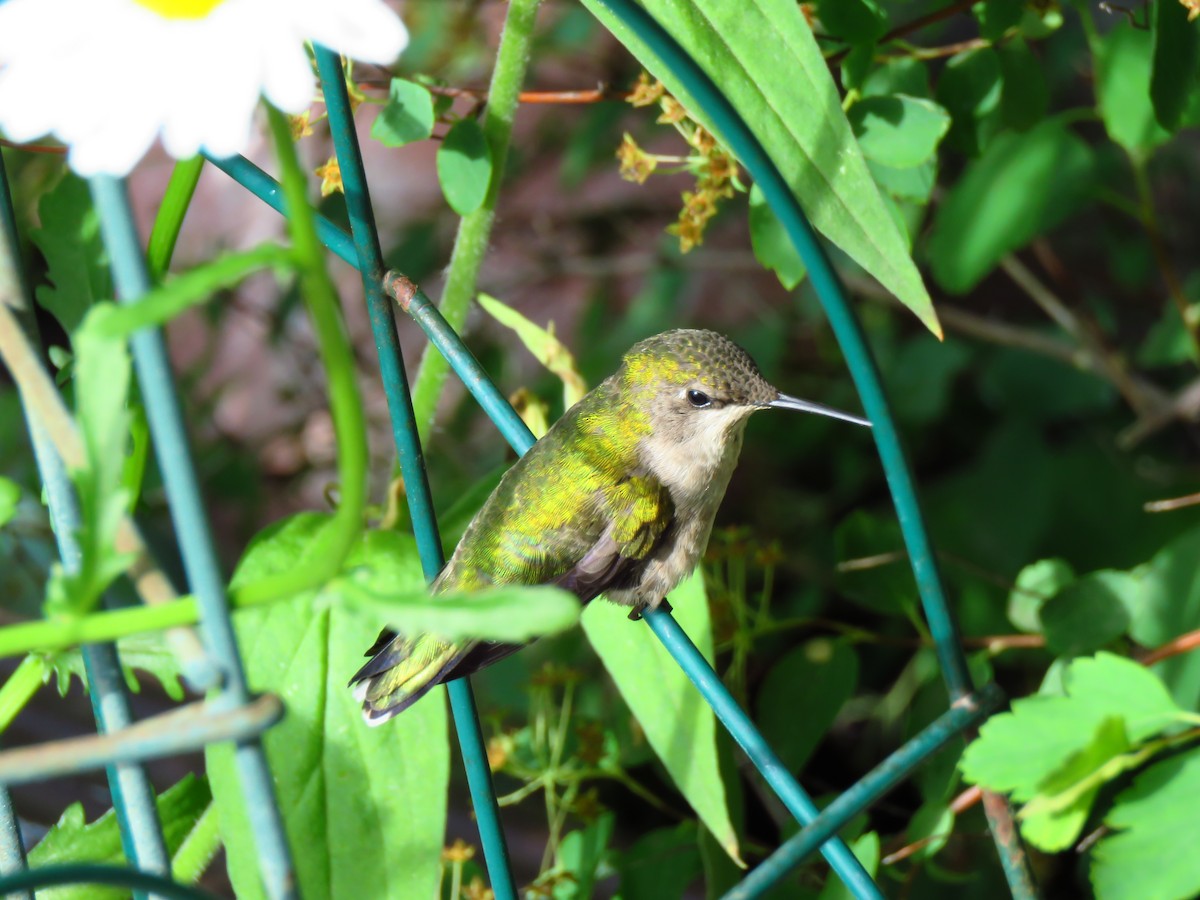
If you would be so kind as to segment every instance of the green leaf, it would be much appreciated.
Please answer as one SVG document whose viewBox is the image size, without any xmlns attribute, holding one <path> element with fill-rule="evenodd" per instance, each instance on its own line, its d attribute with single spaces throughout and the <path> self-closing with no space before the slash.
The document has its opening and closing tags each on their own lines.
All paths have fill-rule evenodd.
<svg viewBox="0 0 1200 900">
<path fill-rule="evenodd" d="M 1095 57 L 1097 106 L 1109 135 L 1113 140 L 1131 153 L 1144 156 L 1171 136 L 1157 121 L 1151 101 L 1151 34 L 1121 21 L 1105 35 L 1095 40 L 1092 50 Z"/>
<path fill-rule="evenodd" d="M 782 224 L 768 205 L 761 190 L 757 185 L 752 185 L 749 195 L 749 221 L 751 242 L 755 257 L 761 265 L 775 272 L 781 284 L 788 290 L 793 290 L 804 278 L 806 269 L 798 252 L 788 236 Z"/>
<path fill-rule="evenodd" d="M 1139 580 L 1124 572 L 1106 570 L 1091 573 L 1065 586 L 1049 601 L 1040 608 L 1040 619 L 1049 649 L 1057 655 L 1072 656 L 1092 652 L 1105 646 L 1129 630 L 1131 618 L 1130 611 L 1136 608 L 1140 598 L 1141 586 Z"/>
<path fill-rule="evenodd" d="M 585 609 L 582 619 L 584 630 L 635 717 L 640 723 L 648 741 L 688 803 L 732 858 L 740 862 L 737 836 L 730 820 L 725 790 L 720 774 L 716 741 L 716 722 L 713 712 L 648 626 L 627 619 L 627 609 L 605 602 L 594 602 Z M 700 574 L 693 574 L 669 595 L 676 620 L 708 660 L 712 660 L 712 630 L 704 587 Z M 673 896 L 670 892 L 658 896 Z"/>
<path fill-rule="evenodd" d="M 604 813 L 584 828 L 572 831 L 563 838 L 558 848 L 559 870 L 570 874 L 571 878 L 555 884 L 552 894 L 553 900 L 571 900 L 593 896 L 598 867 L 608 851 L 614 825 L 613 813 Z"/>
<path fill-rule="evenodd" d="M 620 900 L 660 900 L 664 898 L 685 897 L 688 887 L 701 872 L 701 862 L 697 845 L 696 825 L 690 821 L 671 828 L 662 828 L 645 835 L 617 860 L 616 867 L 620 875 Z"/>
<path fill-rule="evenodd" d="M 948 61 L 938 80 L 935 96 L 937 101 L 951 116 L 952 122 L 946 141 L 969 156 L 977 156 L 989 142 L 995 130 L 1002 92 L 1001 69 L 999 58 L 991 47 L 983 47 L 957 54 Z"/>
<path fill-rule="evenodd" d="M 0 528 L 8 523 L 15 516 L 20 499 L 21 490 L 19 485 L 14 481 L 0 475 Z"/>
<path fill-rule="evenodd" d="M 981 727 L 979 738 L 968 746 L 959 766 L 967 780 L 996 791 L 1010 792 L 1022 803 L 1036 797 L 1042 784 L 1092 741 L 1105 718 L 1120 717 L 1131 742 L 1138 743 L 1157 734 L 1179 721 L 1180 711 L 1157 676 L 1131 660 L 1103 652 L 1093 657 L 1081 657 L 1071 662 L 1064 673 L 1065 696 L 1034 696 L 1013 702 L 1012 711 L 993 716 Z"/>
<path fill-rule="evenodd" d="M 398 147 L 410 143 L 427 139 L 431 136 L 435 119 L 433 99 L 429 90 L 422 85 L 400 78 L 393 78 L 390 84 L 388 100 L 372 125 L 371 137 L 389 147 Z"/>
<path fill-rule="evenodd" d="M 119 828 L 114 811 L 110 809 L 92 823 L 86 823 L 82 803 L 76 802 L 67 807 L 58 821 L 29 853 L 28 861 L 31 868 L 74 863 L 126 864 Z M 158 813 L 168 851 L 173 854 L 177 850 L 208 806 L 211 796 L 206 779 L 189 774 L 156 798 Z M 129 897 L 128 891 L 95 885 L 78 885 L 41 889 L 37 895 L 40 900 L 118 900 Z"/>
<path fill-rule="evenodd" d="M 832 725 L 843 705 L 853 694 L 858 680 L 858 659 L 853 647 L 844 641 L 817 638 L 789 653 L 773 666 L 764 679 L 757 698 L 757 720 L 764 736 L 791 772 L 801 771 L 813 751 Z"/>
<path fill-rule="evenodd" d="M 943 800 L 930 800 L 920 807 L 910 820 L 906 832 L 906 838 L 910 844 L 924 842 L 911 857 L 914 861 L 931 859 L 945 847 L 953 830 L 956 816 Z"/>
<path fill-rule="evenodd" d="M 1196 628 L 1200 618 L 1200 568 L 1195 563 L 1200 557 L 1200 528 L 1193 528 L 1164 546 L 1146 566 L 1140 567 L 1132 573 L 1141 579 L 1143 587 L 1138 608 L 1132 612 L 1131 636 L 1146 648 L 1158 646 Z M 1182 707 L 1192 709 L 1200 702 L 1200 654 L 1194 652 L 1176 656 L 1156 664 L 1153 668 L 1168 686 L 1176 700 Z"/>
<path fill-rule="evenodd" d="M 131 373 L 129 354 L 123 341 L 100 336 L 96 325 L 115 309 L 109 302 L 94 306 L 74 335 L 76 416 L 84 449 L 84 464 L 70 473 L 78 495 L 80 527 L 77 537 L 80 553 L 77 570 L 69 575 L 57 565 L 47 586 L 46 615 L 78 615 L 91 609 L 109 585 L 132 562 L 132 555 L 115 551 L 115 534 L 128 505 L 129 492 L 124 486 L 124 471 L 129 439 L 130 417 L 126 407 Z"/>
<path fill-rule="evenodd" d="M 492 174 L 492 160 L 490 147 L 478 122 L 472 118 L 465 118 L 454 124 L 443 139 L 437 153 L 436 161 L 439 180 L 443 193 L 452 209 L 462 217 L 481 207 L 487 194 Z"/>
<path fill-rule="evenodd" d="M 1021 570 L 1008 597 L 1007 616 L 1014 626 L 1025 632 L 1038 633 L 1042 631 L 1040 612 L 1044 604 L 1075 579 L 1074 569 L 1066 561 L 1059 559 L 1045 559 L 1028 565 Z"/>
<path fill-rule="evenodd" d="M 887 31 L 887 16 L 876 0 L 816 0 L 815 4 L 817 16 L 824 28 L 825 32 L 853 44 L 873 43 Z"/>
<path fill-rule="evenodd" d="M 863 82 L 861 93 L 864 97 L 874 96 L 903 95 L 928 99 L 931 95 L 928 67 L 925 63 L 908 57 L 903 57 L 884 62 L 867 75 Z"/>
<path fill-rule="evenodd" d="M 868 832 L 855 840 L 850 847 L 852 851 L 869 875 L 874 877 L 878 869 L 879 864 L 881 843 L 877 832 Z M 838 877 L 831 875 L 826 881 L 825 885 L 818 897 L 818 900 L 851 900 L 856 896 Z"/>
<path fill-rule="evenodd" d="M 1117 832 L 1103 838 L 1093 849 L 1090 876 L 1097 897 L 1103 900 L 1141 900 L 1148 897 L 1173 898 L 1194 897 L 1200 890 L 1200 854 L 1195 853 L 1196 797 L 1200 795 L 1200 748 L 1156 763 L 1137 776 L 1132 786 L 1117 796 L 1112 810 L 1105 819 L 1105 824 Z"/>
<path fill-rule="evenodd" d="M 827 64 L 797 4 L 784 0 L 755 0 L 745 3 L 708 0 L 685 4 L 664 0 L 647 0 L 644 7 L 699 63 L 745 120 L 809 214 L 813 225 L 907 306 L 935 333 L 941 333 L 929 296 L 910 255 L 906 240 L 887 210 L 855 142 Z M 657 56 L 616 19 L 599 0 L 584 0 L 585 4 L 666 88 L 727 146 L 729 141 L 699 110 L 699 106 Z"/>
<path fill-rule="evenodd" d="M 30 238 L 45 258 L 50 286 L 38 286 L 35 293 L 38 303 L 51 313 L 67 333 L 73 333 L 91 306 L 97 302 L 114 296 L 107 256 L 86 182 L 68 172 L 54 188 L 43 195 L 39 203 L 41 227 L 31 230 Z"/>
<path fill-rule="evenodd" d="M 1068 759 L 1039 785 L 1039 793 L 1020 810 L 1019 817 L 1022 836 L 1043 851 L 1056 852 L 1066 849 L 1072 845 L 1084 827 L 1096 795 L 1105 782 L 1138 763 L 1138 757 L 1127 755 L 1131 747 L 1122 720 L 1118 715 L 1103 719 L 1090 742 Z"/>
<path fill-rule="evenodd" d="M 1001 115 L 1005 124 L 1019 131 L 1025 131 L 1042 121 L 1046 114 L 1049 103 L 1049 92 L 1041 62 L 1029 49 L 1023 40 L 1017 38 L 997 48 L 1003 81 L 1001 100 Z"/>
<path fill-rule="evenodd" d="M 129 690 L 134 693 L 140 692 L 140 684 L 136 674 L 139 670 L 154 676 L 171 699 L 178 702 L 184 700 L 184 690 L 180 680 L 182 673 L 177 656 L 168 645 L 162 632 L 148 632 L 122 638 L 116 643 L 124 676 Z M 77 648 L 50 654 L 48 662 L 57 680 L 59 693 L 65 697 L 72 677 L 77 677 L 86 689 L 87 682 L 81 651 Z"/>
<path fill-rule="evenodd" d="M 1157 2 L 1151 6 L 1152 54 L 1152 70 L 1150 80 L 1150 97 L 1158 123 L 1167 130 L 1174 131 L 1179 125 L 1190 100 L 1196 93 L 1198 76 L 1200 72 L 1200 22 L 1189 21 L 1189 9 L 1179 2 Z"/>
<path fill-rule="evenodd" d="M 563 385 L 563 397 L 564 409 L 568 409 L 584 397 L 588 390 L 586 381 L 580 373 L 574 355 L 555 335 L 553 321 L 545 328 L 538 326 L 516 310 L 488 294 L 480 293 L 477 298 L 481 307 L 500 323 L 513 330 L 524 346 L 546 369 L 559 378 Z"/>
<path fill-rule="evenodd" d="M 918 166 L 935 156 L 937 146 L 950 127 L 950 117 L 943 108 L 929 100 L 901 95 L 865 97 L 851 107 L 848 118 L 864 154 L 868 159 L 896 169 L 906 169 Z"/>
<path fill-rule="evenodd" d="M 912 202 L 924 206 L 929 202 L 937 175 L 937 158 L 932 158 L 923 165 L 906 169 L 896 169 L 868 160 L 869 168 L 880 190 L 887 196 L 896 200 Z"/>
<path fill-rule="evenodd" d="M 898 523 L 892 518 L 883 519 L 861 509 L 852 513 L 837 526 L 834 537 L 836 557 L 838 561 L 837 589 L 849 598 L 879 613 L 890 615 L 912 615 L 917 607 L 916 588 Z"/>
<path fill-rule="evenodd" d="M 288 716 L 263 736 L 290 845 L 302 851 L 295 855 L 299 888 L 307 898 L 375 897 L 401 899 L 432 896 L 437 884 L 446 818 L 449 754 L 444 694 L 439 690 L 382 727 L 368 728 L 346 684 L 379 631 L 378 623 L 349 607 L 297 598 L 239 612 L 235 624 L 251 690 L 277 692 L 287 704 Z M 233 887 L 239 897 L 262 897 L 255 847 L 230 744 L 208 746 L 205 754 Z M 364 567 L 363 581 L 378 591 L 416 592 L 424 583 L 414 541 L 409 535 L 372 533 L 349 554 L 347 567 Z M 329 521 L 329 516 L 302 514 L 272 528 L 253 543 L 235 575 L 235 583 L 250 582 L 298 563 Z"/>
<path fill-rule="evenodd" d="M 972 8 L 973 13 L 979 22 L 980 37 L 990 42 L 998 42 L 1010 28 L 1017 26 L 1025 13 L 1026 0 L 987 0 L 975 4 Z"/>
<path fill-rule="evenodd" d="M 992 142 L 984 156 L 969 168 L 938 210 L 928 248 L 934 278 L 949 292 L 964 293 L 972 289 L 1005 254 L 1017 249 L 1063 220 L 1083 201 L 1092 179 L 1092 155 L 1087 145 L 1070 131 L 1063 120 L 1051 119 L 1023 134 L 1003 133 Z"/>
</svg>

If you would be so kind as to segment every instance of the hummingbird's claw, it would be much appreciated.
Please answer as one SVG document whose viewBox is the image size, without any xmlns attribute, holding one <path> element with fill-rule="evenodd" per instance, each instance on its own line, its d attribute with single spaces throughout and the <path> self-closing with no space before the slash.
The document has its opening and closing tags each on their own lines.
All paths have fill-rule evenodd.
<svg viewBox="0 0 1200 900">
<path fill-rule="evenodd" d="M 664 598 L 656 604 L 651 604 L 644 602 L 638 604 L 633 607 L 628 615 L 628 619 L 632 621 L 637 621 L 642 619 L 645 611 L 649 608 L 660 609 L 664 612 L 670 613 L 672 608 L 669 602 Z"/>
</svg>

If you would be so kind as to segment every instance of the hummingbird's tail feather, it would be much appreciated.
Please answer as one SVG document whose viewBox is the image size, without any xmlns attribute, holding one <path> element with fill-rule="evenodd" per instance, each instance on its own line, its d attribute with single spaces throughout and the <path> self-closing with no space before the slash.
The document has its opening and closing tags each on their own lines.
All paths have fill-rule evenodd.
<svg viewBox="0 0 1200 900">
<path fill-rule="evenodd" d="M 429 635 L 408 638 L 402 635 L 394 635 L 350 680 L 356 698 L 361 702 L 364 719 L 371 726 L 379 725 L 402 712 L 417 701 L 435 685 L 459 676 L 450 674 L 460 661 L 471 652 L 473 644 L 456 645 Z"/>
</svg>

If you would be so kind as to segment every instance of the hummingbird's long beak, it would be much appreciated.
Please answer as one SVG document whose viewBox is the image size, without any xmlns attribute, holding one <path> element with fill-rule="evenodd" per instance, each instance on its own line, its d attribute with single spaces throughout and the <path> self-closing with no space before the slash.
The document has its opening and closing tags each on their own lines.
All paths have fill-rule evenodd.
<svg viewBox="0 0 1200 900">
<path fill-rule="evenodd" d="M 868 419 L 850 414 L 830 407 L 780 393 L 777 399 L 767 404 L 769 407 L 786 409 L 817 414 L 843 420 L 871 428 L 872 424 Z"/>
</svg>

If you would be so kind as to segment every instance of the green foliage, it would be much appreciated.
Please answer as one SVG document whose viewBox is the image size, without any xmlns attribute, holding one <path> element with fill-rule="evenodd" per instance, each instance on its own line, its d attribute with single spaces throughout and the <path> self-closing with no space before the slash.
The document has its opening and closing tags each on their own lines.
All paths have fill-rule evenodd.
<svg viewBox="0 0 1200 900">
<path fill-rule="evenodd" d="M 848 114 L 849 121 L 864 155 L 867 159 L 895 169 L 909 169 L 920 165 L 934 156 L 937 146 L 950 127 L 950 117 L 944 109 L 931 101 L 903 95 L 865 97 L 852 106 Z"/>
<path fill-rule="evenodd" d="M 433 97 L 429 90 L 424 86 L 405 79 L 393 78 L 390 83 L 388 100 L 376 118 L 371 129 L 371 137 L 388 147 L 397 147 L 431 137 L 435 119 Z"/>
<path fill-rule="evenodd" d="M 453 210 L 460 215 L 466 215 L 481 207 L 487 194 L 492 175 L 491 151 L 480 126 L 476 120 L 467 118 L 454 123 L 443 139 L 437 154 L 437 167 L 439 180 L 446 199 Z"/>
<path fill-rule="evenodd" d="M 126 863 L 116 814 L 111 808 L 92 823 L 86 823 L 82 803 L 75 802 L 66 809 L 55 824 L 29 853 L 28 862 L 31 868 L 81 862 L 121 865 Z M 211 802 L 209 787 L 205 779 L 189 774 L 157 797 L 157 810 L 168 852 L 174 855 L 191 835 Z M 37 896 L 51 900 L 119 900 L 130 895 L 121 889 L 92 885 L 59 887 L 39 890 Z"/>
<path fill-rule="evenodd" d="M 1200 73 L 1200 24 L 1189 20 L 1189 10 L 1183 3 L 1156 3 L 1151 7 L 1152 27 L 1152 69 L 1150 81 L 1150 97 L 1158 123 L 1169 131 L 1174 131 L 1180 124 L 1191 97 L 1189 90 L 1193 88 Z"/>
<path fill-rule="evenodd" d="M 1120 24 L 1102 38 L 1093 38 L 1096 61 L 1096 90 L 1099 110 L 1110 138 L 1132 154 L 1144 155 L 1169 138 L 1169 132 L 1158 123 L 1151 97 L 1151 36 L 1149 32 L 1134 28 L 1128 24 Z"/>
<path fill-rule="evenodd" d="M 789 290 L 794 288 L 803 280 L 806 270 L 799 255 L 782 224 L 768 205 L 760 188 L 756 185 L 751 188 L 749 196 L 749 227 L 752 246 L 757 262 L 775 272 L 782 285 Z"/>
<path fill-rule="evenodd" d="M 358 705 L 346 685 L 379 630 L 380 622 L 351 605 L 299 597 L 237 614 L 235 623 L 251 690 L 275 692 L 287 702 L 289 715 L 266 734 L 265 747 L 291 846 L 304 849 L 295 855 L 299 886 L 310 897 L 374 896 L 381 897 L 431 896 L 438 877 L 438 855 L 444 832 L 449 756 L 445 703 L 438 691 L 383 728 L 366 728 Z M 232 745 L 207 747 L 206 761 L 233 884 L 240 897 L 262 897 L 253 833 L 246 811 Z M 370 533 L 351 551 L 346 567 L 359 584 L 381 594 L 420 591 L 425 585 L 413 540 L 405 535 Z M 303 513 L 278 526 L 253 544 L 235 574 L 234 584 L 261 579 L 297 563 L 329 524 L 329 517 Z"/>
<path fill-rule="evenodd" d="M 718 763 L 715 715 L 648 627 L 630 627 L 626 609 L 609 604 L 593 603 L 586 609 L 582 621 L 584 630 L 658 757 L 689 804 L 730 856 L 739 860 L 739 841 L 729 817 L 726 793 Z M 713 656 L 710 618 L 702 579 L 694 574 L 668 595 L 677 620 L 703 654 L 711 660 Z"/>
<path fill-rule="evenodd" d="M 31 239 L 45 257 L 49 285 L 39 285 L 35 292 L 38 303 L 52 314 L 67 333 L 73 333 L 93 304 L 114 297 L 107 256 L 101 238 L 98 219 L 92 207 L 87 185 L 82 179 L 68 173 L 59 182 L 56 187 L 43 195 L 39 205 L 41 227 L 30 231 Z"/>
<path fill-rule="evenodd" d="M 1067 665 L 1062 678 L 1065 694 L 1033 697 L 1015 701 L 1011 712 L 992 717 L 981 729 L 979 739 L 969 746 L 960 764 L 966 779 L 994 790 L 1011 792 L 1015 800 L 1025 804 L 1020 813 L 1022 835 L 1033 844 L 1049 852 L 1065 849 L 1080 835 L 1100 788 L 1129 769 L 1142 765 L 1150 756 L 1170 746 L 1183 723 L 1196 719 L 1177 706 L 1159 678 L 1136 663 L 1109 653 L 1079 658 Z"/>
<path fill-rule="evenodd" d="M 657 1 L 646 4 L 648 10 L 702 66 L 746 121 L 800 199 L 809 198 L 807 210 L 814 226 L 899 298 L 932 330 L 938 330 L 926 288 L 910 257 L 904 238 L 887 210 L 855 142 L 824 59 L 796 4 L 775 0 L 733 5 L 713 0 L 692 7 Z M 623 28 L 599 2 L 584 2 L 689 111 L 699 108 L 651 50 Z M 701 123 L 726 144 L 719 130 L 701 117 Z"/>
<path fill-rule="evenodd" d="M 16 515 L 21 493 L 20 485 L 11 479 L 0 476 L 0 527 L 2 527 Z"/>
</svg>

